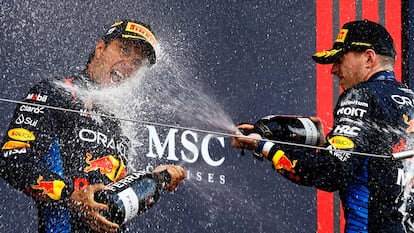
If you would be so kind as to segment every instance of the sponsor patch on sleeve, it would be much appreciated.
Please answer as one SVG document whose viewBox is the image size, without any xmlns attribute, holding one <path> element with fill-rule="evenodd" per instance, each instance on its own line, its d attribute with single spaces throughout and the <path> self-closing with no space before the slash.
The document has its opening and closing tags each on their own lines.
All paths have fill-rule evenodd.
<svg viewBox="0 0 414 233">
<path fill-rule="evenodd" d="M 350 138 L 343 136 L 334 136 L 328 140 L 329 142 L 334 148 L 339 149 L 350 149 L 354 148 L 354 143 Z"/>
<path fill-rule="evenodd" d="M 30 131 L 26 129 L 22 128 L 13 128 L 8 131 L 8 136 L 13 139 L 20 141 L 31 141 L 35 140 L 35 135 Z"/>
</svg>

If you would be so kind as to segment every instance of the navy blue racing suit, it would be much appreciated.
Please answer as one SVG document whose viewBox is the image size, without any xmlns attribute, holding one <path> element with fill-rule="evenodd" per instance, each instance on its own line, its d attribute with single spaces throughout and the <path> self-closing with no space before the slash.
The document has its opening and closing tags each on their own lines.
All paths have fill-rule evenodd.
<svg viewBox="0 0 414 233">
<path fill-rule="evenodd" d="M 269 151 L 268 157 L 273 163 L 275 169 L 284 176 L 294 182 L 302 185 L 313 186 L 319 189 L 332 192 L 339 191 L 346 221 L 345 232 L 368 232 L 372 233 L 385 232 L 414 232 L 414 221 L 411 196 L 414 167 L 414 159 L 409 158 L 398 160 L 380 157 L 374 155 L 390 156 L 394 153 L 414 149 L 414 93 L 396 80 L 392 71 L 383 71 L 375 74 L 367 81 L 345 91 L 341 94 L 334 110 L 334 124 L 331 132 L 327 135 L 326 150 L 318 151 L 291 146 L 273 145 Z M 362 153 L 372 154 L 375 156 L 368 156 Z"/>
<path fill-rule="evenodd" d="M 92 232 L 77 213 L 73 213 L 67 205 L 71 194 L 74 190 L 86 188 L 90 184 L 102 183 L 107 184 L 126 176 L 126 157 L 129 145 L 128 139 L 122 134 L 119 122 L 113 118 L 94 114 L 92 113 L 110 115 L 97 105 L 78 95 L 78 90 L 89 90 L 95 88 L 88 75 L 84 72 L 77 76 L 60 80 L 51 79 L 42 81 L 33 87 L 25 97 L 24 102 L 36 104 L 36 106 L 27 104 L 18 104 L 16 108 L 9 128 L 2 144 L 2 154 L 0 160 L 0 173 L 1 177 L 16 188 L 33 197 L 38 208 L 39 232 Z M 74 110 L 79 112 L 70 112 L 59 109 L 48 108 L 41 105 Z"/>
</svg>

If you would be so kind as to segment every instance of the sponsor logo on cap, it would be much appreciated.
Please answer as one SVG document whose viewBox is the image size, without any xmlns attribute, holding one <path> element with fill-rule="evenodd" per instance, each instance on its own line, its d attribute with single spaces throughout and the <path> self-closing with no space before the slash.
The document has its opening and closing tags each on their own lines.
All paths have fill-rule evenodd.
<svg viewBox="0 0 414 233">
<path fill-rule="evenodd" d="M 109 29 L 107 30 L 106 35 L 112 34 L 116 29 L 116 27 L 122 24 L 123 22 L 121 21 L 119 21 L 111 25 Z"/>
<path fill-rule="evenodd" d="M 148 41 L 154 48 L 157 43 L 157 41 L 154 35 L 145 27 L 139 24 L 131 22 L 128 22 L 126 27 L 125 30 L 125 31 L 130 32 L 137 34 L 137 38 L 141 37 L 145 39 L 147 41 Z M 128 36 L 127 34 L 126 36 Z"/>
<path fill-rule="evenodd" d="M 336 40 L 334 41 L 337 42 L 344 43 L 344 42 L 346 38 L 347 32 L 348 34 L 348 29 L 341 29 L 337 36 Z"/>
<path fill-rule="evenodd" d="M 115 22 L 112 26 L 111 24 L 111 28 L 114 27 L 121 25 L 123 22 L 124 21 L 117 21 L 119 22 Z"/>
<path fill-rule="evenodd" d="M 334 49 L 327 51 L 323 51 L 315 53 L 314 55 L 315 57 L 324 58 L 333 56 L 337 54 L 337 53 L 342 51 L 342 49 Z"/>
<path fill-rule="evenodd" d="M 372 47 L 373 45 L 369 43 L 361 42 L 352 42 L 351 45 L 358 46 Z"/>
</svg>

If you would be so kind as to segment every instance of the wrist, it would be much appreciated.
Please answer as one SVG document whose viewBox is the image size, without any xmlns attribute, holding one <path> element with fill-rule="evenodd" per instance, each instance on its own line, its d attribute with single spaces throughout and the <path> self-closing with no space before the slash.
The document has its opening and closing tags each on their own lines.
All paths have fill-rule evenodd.
<svg viewBox="0 0 414 233">
<path fill-rule="evenodd" d="M 265 142 L 264 140 L 260 140 L 258 143 L 256 148 L 254 152 L 260 154 L 261 154 L 264 146 Z"/>
<path fill-rule="evenodd" d="M 274 143 L 268 141 L 262 140 L 260 140 L 257 147 L 254 152 L 256 154 L 260 154 L 264 156 L 265 157 L 267 157 L 271 148 L 274 146 Z"/>
<path fill-rule="evenodd" d="M 171 180 L 171 176 L 169 172 L 168 172 L 167 169 L 161 171 L 157 172 L 154 172 L 155 177 L 154 177 L 157 181 L 159 183 L 164 185 L 168 185 L 169 184 Z"/>
</svg>

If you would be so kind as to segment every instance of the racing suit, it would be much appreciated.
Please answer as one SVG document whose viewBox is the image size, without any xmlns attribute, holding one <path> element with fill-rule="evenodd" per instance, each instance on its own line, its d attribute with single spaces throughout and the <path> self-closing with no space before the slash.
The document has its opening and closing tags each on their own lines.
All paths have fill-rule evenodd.
<svg viewBox="0 0 414 233">
<path fill-rule="evenodd" d="M 73 213 L 68 206 L 70 195 L 74 190 L 86 188 L 90 184 L 102 183 L 106 184 L 120 179 L 126 176 L 126 156 L 129 145 L 128 139 L 122 135 L 119 122 L 112 117 L 102 117 L 98 114 L 110 115 L 105 112 L 98 105 L 84 99 L 79 98 L 77 90 L 82 89 L 90 90 L 96 88 L 84 71 L 80 75 L 60 80 L 51 79 L 42 81 L 33 87 L 23 101 L 37 105 L 23 104 L 18 104 L 2 145 L 2 155 L 0 159 L 0 176 L 16 188 L 23 191 L 33 197 L 38 208 L 39 232 L 93 232 L 81 219 L 78 213 Z M 62 109 L 71 109 L 77 112 L 62 111 Z M 57 107 L 50 108 L 44 106 Z"/>
<path fill-rule="evenodd" d="M 332 130 L 327 136 L 326 149 L 318 151 L 291 146 L 272 145 L 268 151 L 268 157 L 277 171 L 290 180 L 301 185 L 312 186 L 325 191 L 339 191 L 346 221 L 345 232 L 349 233 L 354 232 L 414 232 L 412 199 L 403 195 L 405 190 L 411 191 L 413 167 L 409 168 L 414 163 L 414 159 L 406 159 L 398 160 L 376 156 L 375 155 L 391 156 L 392 153 L 413 149 L 414 145 L 413 135 L 414 129 L 414 93 L 396 80 L 393 71 L 382 71 L 373 75 L 369 80 L 343 92 L 340 96 L 334 111 L 334 124 Z M 366 156 L 370 154 L 375 156 Z"/>
</svg>

